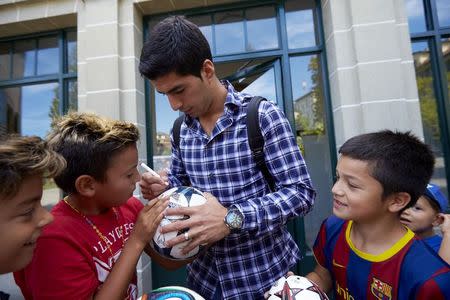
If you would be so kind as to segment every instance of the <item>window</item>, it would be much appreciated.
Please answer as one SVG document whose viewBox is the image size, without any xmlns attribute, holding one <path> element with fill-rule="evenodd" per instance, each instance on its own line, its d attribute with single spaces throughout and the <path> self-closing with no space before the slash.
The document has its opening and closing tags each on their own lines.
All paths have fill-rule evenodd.
<svg viewBox="0 0 450 300">
<path fill-rule="evenodd" d="M 36 37 L 5 40 L 0 41 L 0 105 L 1 109 L 0 126 L 0 133 L 18 133 L 24 135 L 37 135 L 43 137 L 48 133 L 52 118 L 69 109 L 76 109 L 77 88 L 76 79 L 76 31 L 62 31 L 58 33 L 43 34 Z"/>
<path fill-rule="evenodd" d="M 449 116 L 450 64 L 450 4 L 448 0 L 405 0 L 408 16 L 408 21 L 411 38 L 414 63 L 425 140 L 432 148 L 436 157 L 435 171 L 431 182 L 440 186 L 448 197 L 448 185 L 450 178 Z"/>
<path fill-rule="evenodd" d="M 65 30 L 57 32 L 40 34 L 32 37 L 19 37 L 0 40 L 0 134 L 9 133 L 17 133 L 23 135 L 36 135 L 45 138 L 51 127 L 52 119 L 70 109 L 77 110 L 77 49 L 76 30 Z M 43 205 L 52 206 L 60 199 L 59 190 L 51 179 L 44 184 L 44 191 L 42 201 Z"/>
<path fill-rule="evenodd" d="M 274 49 L 279 48 L 279 35 L 276 17 L 276 11 L 274 6 L 262 6 L 258 7 L 236 10 L 231 10 L 205 15 L 197 15 L 189 17 L 191 21 L 198 25 L 208 40 L 213 54 L 213 56 L 235 54 L 240 53 Z M 264 32 L 264 34 L 259 33 Z"/>
</svg>

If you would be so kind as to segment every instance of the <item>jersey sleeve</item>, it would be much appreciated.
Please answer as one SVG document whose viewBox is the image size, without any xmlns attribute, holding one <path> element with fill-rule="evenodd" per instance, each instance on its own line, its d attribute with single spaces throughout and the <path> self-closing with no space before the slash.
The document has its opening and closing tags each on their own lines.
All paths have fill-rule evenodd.
<svg viewBox="0 0 450 300">
<path fill-rule="evenodd" d="M 432 300 L 450 299 L 450 269 L 447 267 L 445 267 L 440 270 L 433 276 L 422 284 L 416 294 L 416 300 L 423 299 L 434 299 Z"/>
<path fill-rule="evenodd" d="M 326 257 L 325 252 L 326 242 L 326 221 L 327 220 L 323 221 L 318 234 L 317 235 L 315 242 L 313 246 L 313 252 L 317 262 L 319 264 L 323 267 L 326 267 Z"/>
<path fill-rule="evenodd" d="M 45 299 L 86 299 L 96 292 L 97 287 L 99 283 L 96 274 L 95 266 L 89 263 L 78 245 L 71 244 L 69 240 L 64 240 L 45 237 L 47 238 L 40 238 L 37 244 L 32 262 L 22 272 L 21 279 L 18 283 L 27 298 L 36 300 Z"/>
</svg>

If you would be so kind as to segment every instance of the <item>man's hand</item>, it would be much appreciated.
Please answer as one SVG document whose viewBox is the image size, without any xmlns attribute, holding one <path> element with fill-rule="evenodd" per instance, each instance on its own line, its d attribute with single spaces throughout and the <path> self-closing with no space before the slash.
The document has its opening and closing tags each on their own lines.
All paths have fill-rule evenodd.
<svg viewBox="0 0 450 300">
<path fill-rule="evenodd" d="M 167 172 L 166 170 L 158 172 L 159 176 L 152 175 L 150 172 L 146 172 L 141 175 L 141 179 L 139 183 L 141 191 L 143 198 L 150 200 L 159 196 L 163 192 L 167 189 L 168 185 L 167 176 Z"/>
<path fill-rule="evenodd" d="M 438 216 L 440 225 L 439 225 L 441 230 L 444 235 L 447 234 L 449 234 L 450 236 L 450 214 L 448 214 L 440 213 Z"/>
<path fill-rule="evenodd" d="M 440 228 L 442 232 L 442 240 L 440 248 L 438 253 L 441 257 L 443 259 L 449 264 L 450 264 L 450 214 L 444 214 L 442 213 L 438 216 L 441 220 Z"/>
<path fill-rule="evenodd" d="M 207 201 L 204 205 L 182 208 L 168 208 L 165 212 L 166 215 L 188 215 L 190 219 L 175 222 L 169 225 L 163 226 L 160 233 L 165 233 L 175 231 L 180 231 L 184 229 L 189 228 L 187 232 L 188 242 L 183 249 L 184 255 L 199 245 L 210 244 L 222 239 L 231 232 L 224 222 L 224 218 L 227 212 L 227 209 L 221 205 L 213 195 L 209 193 L 203 193 Z M 166 242 L 166 246 L 171 247 L 180 243 L 185 242 L 186 235 L 180 235 Z"/>
</svg>

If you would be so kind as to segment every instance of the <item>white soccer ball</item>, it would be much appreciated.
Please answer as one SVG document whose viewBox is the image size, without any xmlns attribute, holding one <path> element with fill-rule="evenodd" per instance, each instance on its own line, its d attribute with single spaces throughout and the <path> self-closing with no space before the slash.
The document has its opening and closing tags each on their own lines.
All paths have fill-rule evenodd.
<svg viewBox="0 0 450 300">
<path fill-rule="evenodd" d="M 165 242 L 179 235 L 184 234 L 184 231 L 172 232 L 161 234 L 159 229 L 163 226 L 182 220 L 189 218 L 189 216 L 179 215 L 173 215 L 169 216 L 165 216 L 160 223 L 153 238 L 153 247 L 157 252 L 166 257 L 173 259 L 186 259 L 194 256 L 198 254 L 202 247 L 198 246 L 186 254 L 182 254 L 182 250 L 188 241 L 176 245 L 172 247 L 166 247 Z M 192 187 L 181 186 L 179 187 L 175 187 L 168 190 L 159 196 L 159 198 L 169 197 L 169 201 L 168 208 L 199 206 L 206 203 L 206 199 L 200 191 Z"/>
<path fill-rule="evenodd" d="M 308 278 L 296 275 L 292 275 L 287 277 L 283 276 L 273 285 L 269 291 L 269 296 L 268 300 L 288 299 L 299 300 L 320 300 L 324 299 L 327 300 L 328 298 L 325 293 L 320 290 L 315 284 L 308 279 Z"/>
</svg>

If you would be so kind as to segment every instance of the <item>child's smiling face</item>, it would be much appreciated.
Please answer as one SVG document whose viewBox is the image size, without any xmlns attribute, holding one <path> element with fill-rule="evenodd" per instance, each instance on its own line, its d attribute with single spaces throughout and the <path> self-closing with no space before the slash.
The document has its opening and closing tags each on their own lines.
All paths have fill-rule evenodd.
<svg viewBox="0 0 450 300">
<path fill-rule="evenodd" d="M 17 194 L 10 198 L 0 197 L 0 262 L 0 274 L 11 272 L 24 268 L 30 262 L 32 258 L 37 239 L 40 235 L 43 227 L 53 221 L 52 215 L 41 206 L 42 190 L 43 181 L 41 174 L 29 176 L 25 178 L 22 183 Z"/>
<path fill-rule="evenodd" d="M 375 178 L 370 175 L 368 163 L 360 160 L 355 159 L 342 155 L 339 159 L 336 169 L 337 176 L 337 180 L 332 189 L 333 199 L 333 212 L 337 217 L 348 220 L 361 221 L 370 221 L 381 216 L 386 212 L 387 206 L 382 197 L 383 189 L 381 185 Z"/>
</svg>

